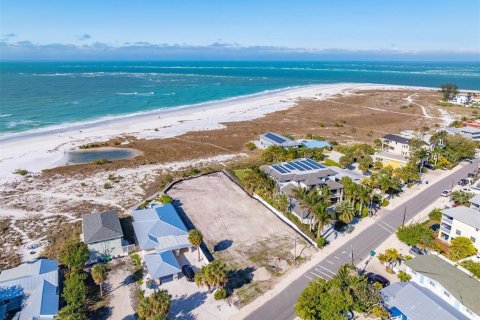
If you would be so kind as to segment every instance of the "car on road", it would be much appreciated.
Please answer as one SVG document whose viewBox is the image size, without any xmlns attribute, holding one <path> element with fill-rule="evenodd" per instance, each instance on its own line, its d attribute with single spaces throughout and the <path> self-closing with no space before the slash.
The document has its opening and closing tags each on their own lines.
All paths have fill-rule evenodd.
<svg viewBox="0 0 480 320">
<path fill-rule="evenodd" d="M 466 179 L 461 179 L 460 181 L 459 179 L 458 185 L 461 186 L 465 186 L 469 184 L 469 181 Z"/>
<path fill-rule="evenodd" d="M 185 265 L 183 266 L 182 267 L 182 272 L 185 277 L 189 282 L 193 282 L 194 280 L 195 273 L 190 265 Z"/>
<path fill-rule="evenodd" d="M 451 195 L 452 194 L 452 190 L 446 190 L 442 191 L 440 195 L 443 197 L 447 197 Z"/>
<path fill-rule="evenodd" d="M 377 283 L 381 285 L 384 288 L 389 285 L 390 285 L 390 281 L 381 275 L 369 272 L 366 275 L 368 283 L 372 284 Z"/>
<path fill-rule="evenodd" d="M 409 253 L 416 256 L 421 255 L 425 255 L 425 251 L 418 248 L 419 247 L 413 246 L 409 249 Z"/>
</svg>

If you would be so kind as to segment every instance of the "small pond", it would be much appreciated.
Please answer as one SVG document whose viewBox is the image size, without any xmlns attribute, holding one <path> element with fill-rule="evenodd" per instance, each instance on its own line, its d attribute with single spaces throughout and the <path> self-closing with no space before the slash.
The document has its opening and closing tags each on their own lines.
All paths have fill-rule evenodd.
<svg viewBox="0 0 480 320">
<path fill-rule="evenodd" d="M 121 148 L 96 148 L 92 149 L 69 151 L 67 154 L 66 161 L 68 165 L 76 164 L 80 164 L 89 163 L 96 160 L 106 159 L 110 161 L 118 160 L 131 159 L 141 154 L 141 152 L 137 150 L 133 149 Z"/>
</svg>

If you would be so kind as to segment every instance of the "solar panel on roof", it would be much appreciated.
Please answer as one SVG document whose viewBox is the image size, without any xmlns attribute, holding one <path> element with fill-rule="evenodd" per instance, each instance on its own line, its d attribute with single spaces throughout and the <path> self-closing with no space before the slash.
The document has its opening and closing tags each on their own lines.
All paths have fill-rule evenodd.
<svg viewBox="0 0 480 320">
<path fill-rule="evenodd" d="M 317 169 L 320 169 L 324 167 L 320 165 L 314 161 L 310 159 L 305 160 L 310 164 Z"/>
<path fill-rule="evenodd" d="M 282 168 L 284 170 L 288 173 L 290 172 L 290 169 L 287 168 L 283 165 L 278 165 L 278 167 Z"/>
<path fill-rule="evenodd" d="M 307 170 L 312 170 L 310 168 L 306 166 L 302 163 L 298 161 L 295 163 L 304 169 Z"/>
<path fill-rule="evenodd" d="M 296 169 L 301 171 L 305 171 L 305 169 L 304 169 L 294 162 L 289 163 L 296 168 Z"/>
<path fill-rule="evenodd" d="M 287 141 L 283 138 L 278 136 L 271 133 L 267 133 L 265 136 L 270 139 L 276 142 L 281 144 Z"/>
<path fill-rule="evenodd" d="M 305 166 L 309 168 L 310 170 L 315 169 L 315 167 L 306 161 L 302 161 L 301 163 Z"/>
<path fill-rule="evenodd" d="M 284 169 L 276 165 L 274 165 L 273 168 L 277 171 L 283 174 L 287 173 L 288 172 Z"/>
<path fill-rule="evenodd" d="M 295 170 L 295 166 L 294 168 L 290 163 L 288 163 L 284 165 L 285 167 L 291 170 Z"/>
</svg>

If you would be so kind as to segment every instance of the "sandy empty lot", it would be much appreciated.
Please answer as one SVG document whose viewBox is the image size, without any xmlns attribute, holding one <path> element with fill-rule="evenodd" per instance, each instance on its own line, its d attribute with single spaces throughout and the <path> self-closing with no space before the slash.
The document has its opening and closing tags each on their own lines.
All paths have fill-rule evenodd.
<svg viewBox="0 0 480 320">
<path fill-rule="evenodd" d="M 185 214 L 191 225 L 202 232 L 204 241 L 215 258 L 223 258 L 235 272 L 231 274 L 229 285 L 232 289 L 242 288 L 237 292 L 243 302 L 247 302 L 272 285 L 277 278 L 292 267 L 294 251 L 294 238 L 297 238 L 297 255 L 301 255 L 307 259 L 314 251 L 300 236 L 260 203 L 250 197 L 237 185 L 231 181 L 225 174 L 220 172 L 211 174 L 181 182 L 175 185 L 168 193 L 174 200 L 175 205 Z"/>
</svg>

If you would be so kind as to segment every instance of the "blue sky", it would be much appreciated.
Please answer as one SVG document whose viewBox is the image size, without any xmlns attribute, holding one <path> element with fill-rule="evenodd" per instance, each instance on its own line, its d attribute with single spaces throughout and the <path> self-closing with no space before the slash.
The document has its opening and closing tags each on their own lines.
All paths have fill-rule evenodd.
<svg viewBox="0 0 480 320">
<path fill-rule="evenodd" d="M 369 53 L 427 57 L 473 58 L 480 55 L 480 0 L 437 1 L 429 0 L 375 0 L 309 1 L 295 0 L 278 1 L 245 0 L 241 1 L 217 0 L 213 1 L 185 0 L 93 1 L 89 0 L 75 1 L 1 0 L 0 33 L 2 56 L 6 58 L 51 57 L 63 54 L 93 57 L 98 54 L 103 57 L 128 55 L 132 46 L 138 52 L 149 53 L 153 56 L 163 54 L 165 48 L 180 50 L 202 57 L 206 55 L 221 56 L 223 51 L 241 56 L 246 49 L 245 56 L 254 55 L 255 50 L 268 54 L 321 54 L 336 52 L 364 55 Z"/>
</svg>

